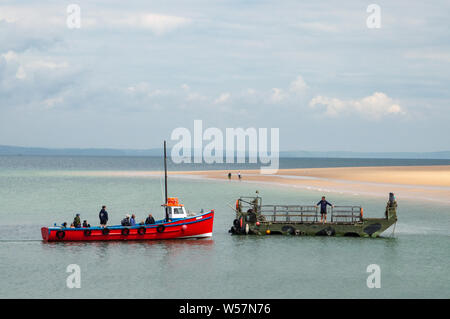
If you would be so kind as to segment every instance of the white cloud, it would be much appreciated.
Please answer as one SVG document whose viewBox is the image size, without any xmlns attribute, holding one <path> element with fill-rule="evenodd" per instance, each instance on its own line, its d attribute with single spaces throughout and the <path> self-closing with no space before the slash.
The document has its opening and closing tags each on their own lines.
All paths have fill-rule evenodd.
<svg viewBox="0 0 450 319">
<path fill-rule="evenodd" d="M 329 116 L 337 116 L 341 114 L 356 113 L 372 119 L 378 119 L 387 115 L 405 115 L 406 111 L 396 102 L 385 94 L 381 92 L 376 92 L 372 95 L 358 100 L 341 100 L 337 98 L 330 98 L 322 96 L 317 96 L 312 99 L 309 104 L 310 108 L 315 108 L 321 105 L 325 107 L 325 114 Z"/>
<path fill-rule="evenodd" d="M 290 85 L 289 91 L 296 93 L 304 93 L 308 88 L 308 86 L 300 74 Z"/>
<path fill-rule="evenodd" d="M 203 101 L 207 99 L 207 98 L 199 93 L 195 92 L 192 92 L 191 94 L 190 92 L 186 98 L 187 101 Z"/>
<path fill-rule="evenodd" d="M 300 95 L 304 94 L 309 87 L 308 86 L 301 75 L 299 75 L 288 85 L 290 86 L 286 89 L 276 88 L 272 88 L 270 92 L 270 101 L 276 103 L 289 99 L 291 96 Z"/>
<path fill-rule="evenodd" d="M 50 109 L 55 107 L 57 104 L 61 104 L 64 100 L 63 97 L 55 97 L 53 98 L 49 98 L 43 101 L 44 106 L 46 109 Z"/>
<path fill-rule="evenodd" d="M 88 26 L 92 26 L 99 27 L 106 26 L 127 27 L 149 29 L 156 35 L 162 35 L 183 26 L 185 26 L 191 23 L 191 19 L 183 17 L 151 13 L 124 13 L 108 12 L 102 14 L 100 17 L 92 15 L 90 17 L 90 22 Z"/>
<path fill-rule="evenodd" d="M 134 85 L 130 86 L 125 89 L 125 92 L 133 96 L 140 96 L 138 97 L 146 96 L 150 98 L 165 96 L 171 95 L 173 93 L 171 90 L 153 89 L 149 83 L 147 82 L 141 82 Z"/>
<path fill-rule="evenodd" d="M 60 26 L 64 26 L 66 22 L 66 18 L 65 11 L 61 11 L 59 7 L 42 5 L 38 9 L 31 6 L 0 6 L 0 22 L 3 21 L 14 24 L 18 26 L 33 29 L 38 25 L 41 28 Z"/>
<path fill-rule="evenodd" d="M 32 73 L 38 70 L 53 70 L 65 68 L 69 66 L 67 62 L 56 62 L 48 60 L 37 59 L 28 57 L 17 53 L 11 50 L 0 55 L 6 62 L 10 66 L 17 69 L 15 76 L 18 79 L 22 80 L 27 78 L 28 73 Z"/>
<path fill-rule="evenodd" d="M 139 25 L 145 28 L 149 28 L 155 33 L 159 35 L 163 34 L 167 32 L 188 24 L 192 21 L 186 18 L 176 16 L 172 16 L 156 14 L 145 14 L 138 17 Z"/>
<path fill-rule="evenodd" d="M 142 13 L 129 11 L 96 9 L 95 7 L 81 6 L 81 28 L 126 27 L 148 29 L 157 35 L 161 35 L 191 23 L 192 19 L 184 17 L 147 12 Z M 31 7 L 19 6 L 21 7 L 7 6 L 0 6 L 0 22 L 4 21 L 8 23 L 13 23 L 18 26 L 29 29 L 44 28 L 60 28 L 64 31 L 67 27 L 66 22 L 68 16 L 66 12 L 61 10 L 61 8 L 53 6 L 39 6 L 38 9 Z"/>
<path fill-rule="evenodd" d="M 16 61 L 18 60 L 18 54 L 11 50 L 6 53 L 0 55 L 7 61 L 5 62 Z"/>
<path fill-rule="evenodd" d="M 51 61 L 39 60 L 35 60 L 28 63 L 26 65 L 27 68 L 38 69 L 57 69 L 66 68 L 69 66 L 67 62 L 63 62 L 59 63 Z"/>
<path fill-rule="evenodd" d="M 16 73 L 16 78 L 22 80 L 26 78 L 27 76 L 26 72 L 23 66 L 19 66 Z"/>
<path fill-rule="evenodd" d="M 219 104 L 224 103 L 230 99 L 231 95 L 230 93 L 222 93 L 219 97 L 214 100 L 214 104 Z"/>
<path fill-rule="evenodd" d="M 271 91 L 270 100 L 273 102 L 280 102 L 285 99 L 287 95 L 286 95 L 282 89 L 278 88 L 272 88 Z"/>
</svg>

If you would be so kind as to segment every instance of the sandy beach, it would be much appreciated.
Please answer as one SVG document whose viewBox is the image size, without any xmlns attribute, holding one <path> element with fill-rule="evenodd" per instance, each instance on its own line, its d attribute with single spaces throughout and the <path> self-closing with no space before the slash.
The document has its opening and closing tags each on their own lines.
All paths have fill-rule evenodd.
<svg viewBox="0 0 450 319">
<path fill-rule="evenodd" d="M 387 197 L 389 192 L 394 192 L 398 198 L 405 198 L 426 201 L 438 202 L 450 205 L 450 165 L 445 166 L 400 166 L 378 167 L 352 167 L 297 169 L 280 169 L 276 175 L 261 175 L 259 170 L 241 170 L 242 181 L 238 181 L 237 170 L 182 171 L 170 171 L 168 175 L 186 178 L 221 180 L 225 182 L 236 182 L 274 185 L 319 191 L 323 193 L 335 193 Z M 76 174 L 101 176 L 142 177 L 161 177 L 164 172 L 156 171 L 92 171 L 88 172 L 76 172 Z M 232 180 L 228 181 L 228 172 L 232 172 Z"/>
<path fill-rule="evenodd" d="M 331 168 L 293 169 L 281 169 L 274 175 L 261 175 L 258 170 L 241 170 L 242 182 L 273 184 L 321 191 L 325 193 L 332 192 L 379 196 L 387 196 L 388 192 L 393 192 L 399 197 L 421 200 L 430 200 L 450 204 L 450 166 L 399 166 L 394 167 L 353 167 Z M 228 172 L 232 172 L 232 180 L 238 181 L 237 171 L 220 171 L 204 171 L 174 172 L 170 174 L 192 176 L 221 180 L 228 180 Z"/>
</svg>

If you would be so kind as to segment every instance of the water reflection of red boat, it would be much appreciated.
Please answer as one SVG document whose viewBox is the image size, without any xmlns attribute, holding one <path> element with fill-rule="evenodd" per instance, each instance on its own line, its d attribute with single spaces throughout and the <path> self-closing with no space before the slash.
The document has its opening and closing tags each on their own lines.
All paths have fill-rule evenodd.
<svg viewBox="0 0 450 319">
<path fill-rule="evenodd" d="M 165 204 L 161 206 L 165 207 L 165 219 L 157 221 L 153 224 L 129 226 L 94 227 L 80 228 L 42 227 L 41 230 L 42 237 L 44 241 L 103 241 L 126 240 L 150 240 L 173 239 L 200 238 L 211 237 L 213 229 L 214 210 L 196 215 L 187 214 L 185 207 L 179 203 L 178 198 L 167 198 L 167 175 L 166 152 L 166 142 L 164 142 L 165 186 Z"/>
</svg>

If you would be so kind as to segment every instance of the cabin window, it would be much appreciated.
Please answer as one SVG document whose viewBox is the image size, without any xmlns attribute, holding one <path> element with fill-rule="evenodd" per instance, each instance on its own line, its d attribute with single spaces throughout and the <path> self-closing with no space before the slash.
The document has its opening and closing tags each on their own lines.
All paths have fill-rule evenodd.
<svg viewBox="0 0 450 319">
<path fill-rule="evenodd" d="M 183 212 L 181 208 L 173 208 L 173 212 L 175 215 L 182 214 L 183 214 Z"/>
</svg>

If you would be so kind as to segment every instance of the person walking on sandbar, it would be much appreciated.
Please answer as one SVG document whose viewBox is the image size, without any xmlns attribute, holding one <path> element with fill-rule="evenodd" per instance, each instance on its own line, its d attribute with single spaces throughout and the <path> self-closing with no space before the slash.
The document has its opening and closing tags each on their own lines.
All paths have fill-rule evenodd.
<svg viewBox="0 0 450 319">
<path fill-rule="evenodd" d="M 325 199 L 325 196 L 322 196 L 322 198 L 316 205 L 316 207 L 319 207 L 320 204 L 321 221 L 322 223 L 325 222 L 326 224 L 327 211 L 327 207 L 328 205 L 334 207 L 334 206 Z"/>
</svg>

